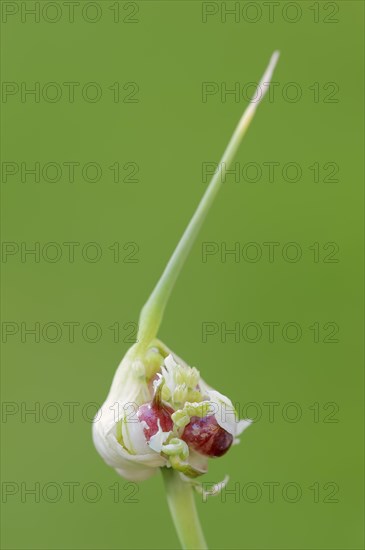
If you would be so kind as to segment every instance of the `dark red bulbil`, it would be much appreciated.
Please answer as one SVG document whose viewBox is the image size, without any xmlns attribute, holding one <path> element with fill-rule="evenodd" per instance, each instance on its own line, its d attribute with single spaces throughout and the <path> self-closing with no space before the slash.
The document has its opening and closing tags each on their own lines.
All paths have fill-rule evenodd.
<svg viewBox="0 0 365 550">
<path fill-rule="evenodd" d="M 146 422 L 147 426 L 144 430 L 145 436 L 148 442 L 151 437 L 158 432 L 158 419 L 162 430 L 166 432 L 172 430 L 173 426 L 173 422 L 171 418 L 171 414 L 175 411 L 170 407 L 152 402 L 153 403 L 147 403 L 140 406 L 137 414 L 138 420 Z"/>
<path fill-rule="evenodd" d="M 192 417 L 190 422 L 185 428 L 181 438 L 193 449 L 203 455 L 214 457 L 219 457 L 225 454 L 230 447 L 233 441 L 233 436 L 221 427 L 217 422 L 213 414 L 204 418 L 196 417 Z"/>
</svg>

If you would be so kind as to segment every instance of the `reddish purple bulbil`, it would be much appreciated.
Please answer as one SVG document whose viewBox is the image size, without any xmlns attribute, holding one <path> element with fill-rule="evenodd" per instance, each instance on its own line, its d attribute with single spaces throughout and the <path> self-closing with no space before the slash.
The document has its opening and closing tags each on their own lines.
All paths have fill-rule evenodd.
<svg viewBox="0 0 365 550">
<path fill-rule="evenodd" d="M 162 431 L 171 431 L 173 428 L 173 423 L 171 416 L 174 411 L 171 407 L 153 402 L 151 403 L 147 403 L 140 406 L 138 411 L 137 416 L 140 421 L 144 421 L 148 425 L 144 429 L 144 434 L 148 442 L 158 431 L 158 421 L 159 421 Z"/>
<path fill-rule="evenodd" d="M 199 453 L 211 457 L 219 457 L 225 454 L 230 447 L 233 441 L 233 436 L 221 427 L 217 422 L 213 415 L 202 418 L 198 417 L 192 417 L 190 422 L 185 428 L 181 437 L 189 446 Z"/>
</svg>

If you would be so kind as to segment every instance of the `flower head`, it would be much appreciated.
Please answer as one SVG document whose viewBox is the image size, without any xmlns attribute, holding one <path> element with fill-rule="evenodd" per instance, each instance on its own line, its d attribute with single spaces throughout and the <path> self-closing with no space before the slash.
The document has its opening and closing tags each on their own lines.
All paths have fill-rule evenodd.
<svg viewBox="0 0 365 550">
<path fill-rule="evenodd" d="M 207 471 L 209 457 L 219 457 L 226 453 L 233 443 L 238 443 L 237 437 L 251 422 L 244 420 L 239 421 L 235 410 L 230 399 L 209 387 L 204 381 L 195 367 L 190 367 L 180 358 L 174 354 L 161 342 L 156 340 L 147 352 L 145 361 L 135 356 L 133 348 L 129 351 L 116 372 L 109 395 L 96 417 L 93 427 L 93 435 L 96 448 L 105 461 L 124 477 L 134 481 L 145 479 L 153 475 L 159 467 L 171 467 L 191 478 L 197 477 Z"/>
</svg>

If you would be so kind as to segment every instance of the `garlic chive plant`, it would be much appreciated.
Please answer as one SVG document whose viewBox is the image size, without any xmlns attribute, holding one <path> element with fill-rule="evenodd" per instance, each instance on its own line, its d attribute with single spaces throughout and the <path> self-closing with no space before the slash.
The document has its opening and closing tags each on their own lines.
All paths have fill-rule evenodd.
<svg viewBox="0 0 365 550">
<path fill-rule="evenodd" d="M 209 458 L 219 457 L 225 454 L 232 445 L 239 442 L 238 436 L 251 424 L 249 420 L 239 420 L 230 399 L 207 385 L 196 368 L 190 366 L 167 347 L 157 336 L 169 296 L 203 222 L 222 184 L 222 174 L 230 164 L 261 100 L 268 88 L 279 54 L 274 52 L 254 96 L 240 120 L 224 153 L 218 168 L 155 288 L 141 311 L 137 343 L 130 348 L 121 362 L 114 377 L 110 391 L 93 424 L 93 437 L 96 448 L 106 463 L 128 480 L 139 481 L 146 479 L 161 469 L 165 482 L 169 507 L 183 548 L 198 549 L 207 548 L 197 515 L 192 489 L 203 492 L 203 487 L 196 478 L 207 472 Z M 210 491 L 215 494 L 224 485 L 224 480 Z"/>
</svg>

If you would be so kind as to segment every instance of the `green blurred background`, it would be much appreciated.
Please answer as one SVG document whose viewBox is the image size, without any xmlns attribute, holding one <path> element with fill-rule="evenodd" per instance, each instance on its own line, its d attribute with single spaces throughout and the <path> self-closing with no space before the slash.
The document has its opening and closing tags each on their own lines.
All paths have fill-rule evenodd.
<svg viewBox="0 0 365 550">
<path fill-rule="evenodd" d="M 170 519 L 160 475 L 138 485 L 128 485 L 103 463 L 92 445 L 90 419 L 107 393 L 115 369 L 129 346 L 138 314 L 206 187 L 201 164 L 218 160 L 247 102 L 247 83 L 258 82 L 274 48 L 281 51 L 273 97 L 266 97 L 237 156 L 239 176 L 229 176 L 204 226 L 171 299 L 159 337 L 200 371 L 210 384 L 231 397 L 243 414 L 257 420 L 225 458 L 211 462 L 205 482 L 217 481 L 230 474 L 229 493 L 197 505 L 210 548 L 259 549 L 363 549 L 363 453 L 362 293 L 363 2 L 214 2 L 152 1 L 130 2 L 51 2 L 2 2 L 3 80 L 3 292 L 2 543 L 4 549 L 117 549 L 178 548 L 178 542 Z M 202 262 L 202 251 L 206 242 L 213 243 L 215 253 Z M 23 171 L 39 162 L 40 181 Z M 274 261 L 269 261 L 267 242 L 276 242 Z M 208 81 L 215 93 L 203 99 L 202 88 Z M 224 256 L 224 248 L 238 247 L 240 256 Z M 238 87 L 239 96 L 224 95 L 224 88 Z M 39 257 L 24 254 L 26 248 L 39 247 Z M 276 323 L 274 342 L 268 336 L 269 322 Z M 69 162 L 76 162 L 74 182 L 68 173 Z M 25 332 L 38 322 L 39 337 Z M 74 262 L 69 259 L 70 242 L 76 243 Z M 267 163 L 275 163 L 275 176 L 270 180 Z M 239 328 L 240 335 L 224 335 L 225 329 Z M 23 93 L 39 85 L 39 97 Z M 288 261 L 298 249 L 302 252 L 299 261 Z M 76 323 L 73 342 L 69 335 L 70 323 Z M 114 181 L 115 163 L 119 163 L 119 181 Z M 246 261 L 260 251 L 263 255 L 256 261 Z M 68 92 L 73 85 L 75 96 L 71 102 Z M 207 326 L 214 334 L 203 337 Z"/>
</svg>

